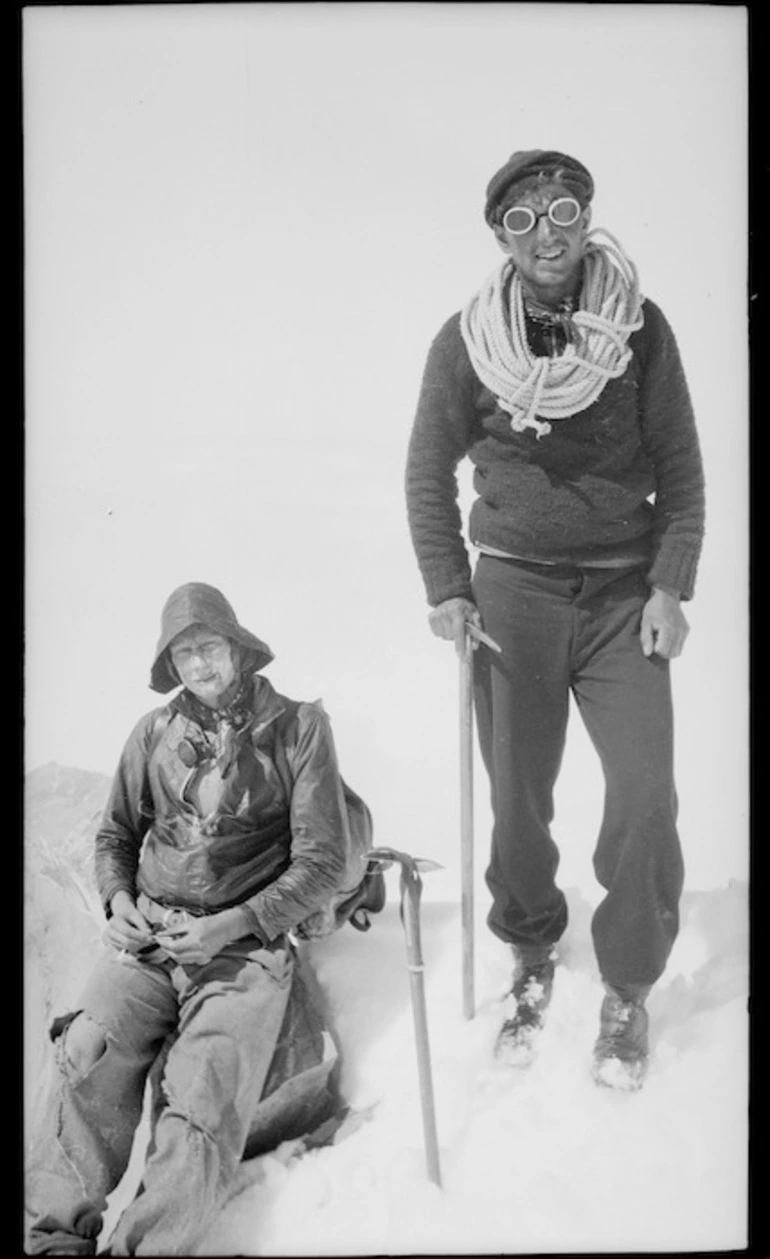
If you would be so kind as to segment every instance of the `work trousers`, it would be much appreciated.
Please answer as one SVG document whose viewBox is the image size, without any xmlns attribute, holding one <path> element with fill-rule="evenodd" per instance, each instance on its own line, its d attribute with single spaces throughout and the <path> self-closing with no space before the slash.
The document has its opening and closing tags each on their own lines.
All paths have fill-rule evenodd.
<svg viewBox="0 0 770 1259">
<path fill-rule="evenodd" d="M 482 645 L 474 655 L 475 701 L 480 745 L 491 786 L 493 833 L 487 883 L 494 899 L 487 922 L 495 935 L 517 947 L 556 944 L 567 924 L 567 901 L 555 882 L 559 854 L 550 829 L 554 814 L 554 790 L 565 744 L 571 692 L 601 763 L 605 781 L 604 812 L 594 856 L 594 872 L 605 893 L 592 918 L 592 938 L 602 979 L 614 986 L 653 983 L 660 977 L 679 928 L 678 908 L 683 882 L 683 861 L 676 826 L 677 802 L 673 773 L 673 719 L 668 662 L 655 654 L 645 658 L 639 636 L 642 609 L 651 592 L 640 570 L 545 565 L 481 556 L 474 575 L 474 595 L 486 632 L 502 647 L 500 655 Z"/>
<path fill-rule="evenodd" d="M 164 1105 L 157 1117 L 141 1192 L 122 1214 L 110 1243 L 111 1254 L 187 1255 L 209 1225 L 240 1162 L 276 1046 L 292 984 L 293 956 L 285 940 L 264 947 L 252 936 L 233 943 L 206 965 L 152 964 L 105 948 L 74 1012 L 55 1022 L 56 1077 L 47 1109 L 31 1149 L 27 1175 L 28 1253 L 93 1253 L 108 1195 L 116 1188 L 126 1169 L 142 1111 L 147 1076 L 170 1035 L 176 1033 L 165 1059 L 162 1083 Z M 96 1060 L 83 1071 L 68 1053 L 68 1037 L 76 1019 L 88 1018 L 96 1035 Z"/>
</svg>

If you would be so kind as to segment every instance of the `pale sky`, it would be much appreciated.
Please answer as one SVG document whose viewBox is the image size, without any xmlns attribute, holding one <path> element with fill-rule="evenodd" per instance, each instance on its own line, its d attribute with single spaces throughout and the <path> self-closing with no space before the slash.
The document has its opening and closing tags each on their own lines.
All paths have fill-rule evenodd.
<svg viewBox="0 0 770 1259">
<path fill-rule="evenodd" d="M 170 590 L 188 580 L 208 581 L 224 590 L 243 623 L 269 642 L 277 656 L 266 675 L 293 699 L 322 698 L 330 714 L 344 775 L 373 808 L 377 840 L 457 866 L 457 664 L 451 648 L 430 635 L 424 594 L 407 531 L 403 487 L 404 459 L 425 357 L 433 336 L 497 265 L 500 255 L 482 216 L 485 183 L 514 149 L 557 148 L 582 159 L 597 181 L 593 222 L 617 236 L 638 267 L 642 290 L 663 308 L 679 341 L 700 428 L 708 491 L 707 537 L 684 656 L 674 664 L 680 822 L 690 885 L 701 889 L 747 875 L 747 143 L 746 10 L 738 5 L 404 4 L 62 6 L 25 9 L 23 54 L 26 278 L 27 639 L 26 768 L 52 761 L 111 774 L 133 722 L 162 700 L 147 688 L 161 607 Z M 563 882 L 585 884 L 602 799 L 598 765 L 575 716 L 557 803 Z M 488 848 L 487 786 L 478 770 L 477 845 L 482 868 Z M 463 469 L 464 511 L 472 499 Z"/>
</svg>

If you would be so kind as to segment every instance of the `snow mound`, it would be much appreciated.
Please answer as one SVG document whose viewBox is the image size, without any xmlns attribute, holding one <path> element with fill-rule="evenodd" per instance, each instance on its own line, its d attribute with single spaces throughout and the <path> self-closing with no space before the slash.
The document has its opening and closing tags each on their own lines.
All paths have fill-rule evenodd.
<svg viewBox="0 0 770 1259">
<path fill-rule="evenodd" d="M 603 993 L 590 942 L 591 904 L 582 891 L 566 889 L 571 922 L 560 945 L 552 1001 L 532 1064 L 521 1069 L 498 1062 L 492 1052 L 512 977 L 510 952 L 483 926 L 486 904 L 477 905 L 475 941 L 476 1013 L 471 1021 L 462 1017 L 460 904 L 425 899 L 421 911 L 425 984 L 442 1187 L 428 1181 L 405 941 L 399 917 L 397 873 L 388 873 L 389 904 L 364 935 L 349 927 L 306 947 L 343 1055 L 342 1090 L 358 1116 L 336 1144 L 297 1156 L 297 1142 L 244 1164 L 220 1216 L 197 1250 L 198 1255 L 290 1255 L 509 1254 L 742 1249 L 747 1240 L 748 974 L 748 909 L 746 884 L 684 894 L 681 930 L 666 971 L 649 998 L 651 1061 L 643 1089 L 635 1094 L 596 1086 L 591 1077 L 591 1059 Z M 76 784 L 50 767 L 41 778 L 27 837 L 25 1024 L 25 1083 L 34 1103 L 51 1061 L 45 1023 L 75 1000 L 103 926 L 86 854 L 106 783 L 89 777 Z M 109 1204 L 102 1244 L 139 1183 L 147 1124 L 138 1133 L 130 1168 Z"/>
<path fill-rule="evenodd" d="M 343 1084 L 353 1106 L 372 1109 L 370 1118 L 339 1144 L 294 1159 L 290 1148 L 256 1161 L 197 1253 L 202 1255 L 497 1254 L 739 1248 L 746 1242 L 747 1126 L 747 907 L 745 886 L 733 884 L 722 891 L 685 895 L 681 943 L 649 1001 L 652 1059 L 644 1089 L 634 1094 L 595 1086 L 589 1071 L 603 990 L 583 939 L 566 934 L 549 1014 L 532 1065 L 523 1070 L 499 1065 L 491 1054 L 511 973 L 508 951 L 482 928 L 476 932 L 477 1012 L 470 1022 L 461 1016 L 459 907 L 439 903 L 422 906 L 430 1042 L 442 1177 L 441 1190 L 427 1179 L 406 957 L 394 904 L 363 938 L 345 932 L 313 946 L 311 955 L 342 1043 L 346 1063 Z M 575 892 L 568 895 L 576 924 L 586 923 L 585 904 Z"/>
</svg>

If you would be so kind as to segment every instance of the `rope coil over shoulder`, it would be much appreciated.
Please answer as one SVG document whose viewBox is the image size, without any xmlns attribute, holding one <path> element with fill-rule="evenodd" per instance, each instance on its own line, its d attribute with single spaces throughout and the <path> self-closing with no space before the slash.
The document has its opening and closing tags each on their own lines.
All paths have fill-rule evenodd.
<svg viewBox="0 0 770 1259">
<path fill-rule="evenodd" d="M 629 335 L 643 325 L 642 304 L 637 271 L 618 241 L 603 229 L 596 229 L 587 235 L 580 306 L 570 318 L 577 334 L 559 357 L 538 357 L 531 352 L 526 335 L 524 292 L 521 279 L 509 257 L 488 279 L 461 312 L 461 331 L 472 365 L 479 379 L 496 397 L 500 406 L 511 414 L 511 428 L 517 432 L 532 427 L 539 438 L 551 431 L 549 420 L 567 418 L 585 409 L 598 399 L 608 380 L 623 375 L 633 352 L 627 346 Z"/>
</svg>

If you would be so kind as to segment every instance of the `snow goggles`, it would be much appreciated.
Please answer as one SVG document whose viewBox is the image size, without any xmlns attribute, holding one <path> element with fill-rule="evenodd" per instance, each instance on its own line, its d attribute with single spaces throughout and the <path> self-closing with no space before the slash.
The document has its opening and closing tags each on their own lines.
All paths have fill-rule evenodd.
<svg viewBox="0 0 770 1259">
<path fill-rule="evenodd" d="M 513 235 L 523 235 L 532 230 L 541 218 L 546 217 L 557 227 L 569 227 L 577 221 L 581 213 L 580 203 L 574 197 L 566 196 L 553 200 L 546 210 L 538 214 L 528 206 L 512 206 L 503 214 L 502 223 L 505 229 Z"/>
</svg>

